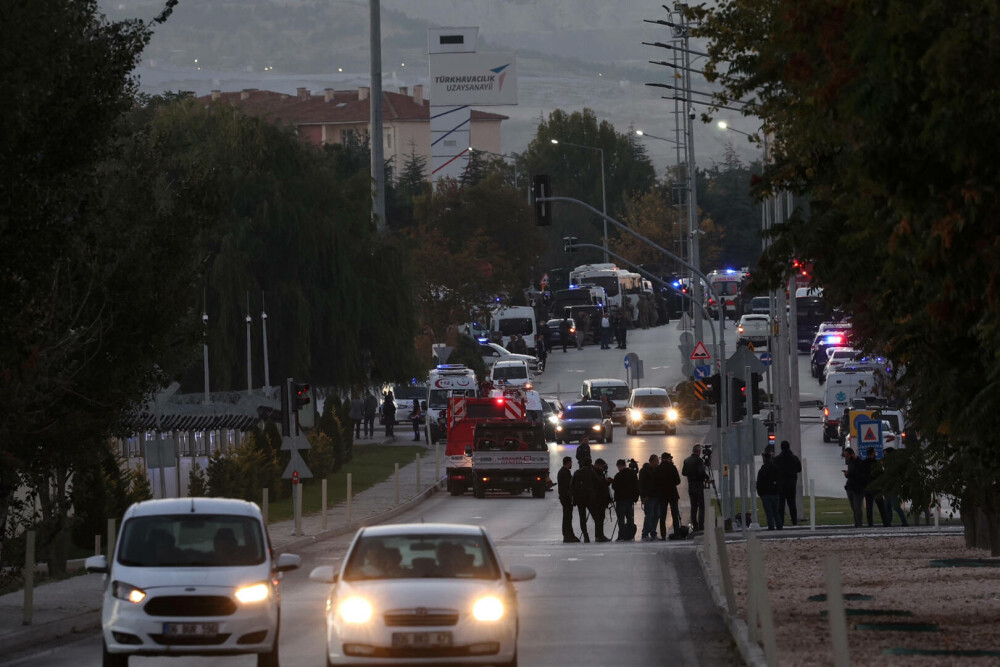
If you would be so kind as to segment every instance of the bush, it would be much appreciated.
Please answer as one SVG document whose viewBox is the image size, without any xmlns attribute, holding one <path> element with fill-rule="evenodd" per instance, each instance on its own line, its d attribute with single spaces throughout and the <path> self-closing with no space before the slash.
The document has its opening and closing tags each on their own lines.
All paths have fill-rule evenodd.
<svg viewBox="0 0 1000 667">
<path fill-rule="evenodd" d="M 317 479 L 324 479 L 334 472 L 337 466 L 336 454 L 333 441 L 319 429 L 315 429 L 307 436 L 310 443 L 310 448 L 307 453 L 307 462 L 313 475 Z"/>
<path fill-rule="evenodd" d="M 203 497 L 208 496 L 209 492 L 208 487 L 208 482 L 204 471 L 196 461 L 189 472 L 188 489 L 188 497 Z"/>
</svg>

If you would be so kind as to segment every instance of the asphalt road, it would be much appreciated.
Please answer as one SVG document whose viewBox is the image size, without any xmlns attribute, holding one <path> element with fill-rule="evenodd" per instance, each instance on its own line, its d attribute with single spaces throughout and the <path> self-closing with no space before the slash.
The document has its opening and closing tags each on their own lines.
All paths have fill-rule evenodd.
<svg viewBox="0 0 1000 667">
<path fill-rule="evenodd" d="M 630 666 L 738 664 L 739 657 L 702 578 L 692 543 L 661 542 L 561 544 L 561 510 L 554 493 L 542 500 L 524 496 L 492 495 L 483 500 L 439 494 L 397 520 L 483 524 L 498 545 L 505 565 L 525 564 L 537 569 L 537 579 L 519 584 L 521 613 L 520 661 L 522 665 Z M 326 541 L 301 551 L 304 568 L 286 575 L 283 583 L 281 653 L 285 665 L 323 665 L 323 615 L 326 587 L 308 581 L 308 572 L 317 565 L 339 563 L 351 539 L 347 537 Z M 564 401 L 570 401 L 584 379 L 594 377 L 624 377 L 623 350 L 602 351 L 597 346 L 551 354 L 549 368 L 536 384 L 542 395 L 560 393 Z M 684 425 L 675 436 L 649 434 L 627 437 L 622 427 L 616 427 L 614 443 L 592 446 L 593 456 L 606 458 L 613 469 L 616 458 L 635 458 L 641 462 L 653 454 L 670 451 L 679 465 L 695 441 L 701 441 L 708 427 Z M 632 333 L 629 348 L 644 359 L 647 378 L 643 386 L 669 386 L 681 379 L 675 325 Z M 96 634 L 66 644 L 40 648 L 9 663 L 42 666 L 79 667 L 100 664 L 101 642 Z M 185 665 L 252 665 L 253 657 L 183 659 Z M 575 446 L 550 444 L 553 478 L 563 455 L 574 452 Z M 132 658 L 135 665 L 177 665 L 176 658 Z M 689 521 L 685 487 L 681 488 L 683 522 Z M 606 527 L 611 531 L 613 515 Z"/>
</svg>

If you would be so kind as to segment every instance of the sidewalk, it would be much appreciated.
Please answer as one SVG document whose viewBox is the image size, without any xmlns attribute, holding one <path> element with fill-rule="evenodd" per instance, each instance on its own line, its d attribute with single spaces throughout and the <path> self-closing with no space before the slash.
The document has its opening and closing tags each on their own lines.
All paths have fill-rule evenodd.
<svg viewBox="0 0 1000 667">
<path fill-rule="evenodd" d="M 103 575 L 87 574 L 36 586 L 34 590 L 33 623 L 29 626 L 23 625 L 23 590 L 0 596 L 0 657 L 74 633 L 92 631 L 100 626 L 101 600 L 104 588 Z M 352 497 L 350 516 L 345 502 L 329 508 L 325 530 L 319 513 L 302 518 L 303 535 L 295 535 L 293 520 L 269 523 L 268 530 L 274 549 L 279 552 L 293 552 L 318 541 L 352 533 L 362 526 L 388 520 L 410 509 L 442 488 L 435 480 L 434 448 L 430 446 L 426 455 L 422 456 L 420 470 L 421 486 L 417 487 L 417 464 L 413 463 L 399 469 L 399 503 L 396 502 L 396 483 L 393 476 Z M 396 438 L 396 444 L 412 444 L 408 438 Z M 440 474 L 444 474 L 444 451 L 442 446 Z M 370 441 L 355 444 L 394 444 L 390 441 L 379 443 Z"/>
</svg>

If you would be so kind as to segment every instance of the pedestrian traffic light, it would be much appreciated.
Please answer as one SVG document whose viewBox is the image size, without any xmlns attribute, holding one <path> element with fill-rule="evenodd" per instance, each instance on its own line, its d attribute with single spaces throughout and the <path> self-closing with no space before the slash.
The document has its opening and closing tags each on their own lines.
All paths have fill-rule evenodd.
<svg viewBox="0 0 1000 667">
<path fill-rule="evenodd" d="M 564 243 L 564 252 L 571 253 L 577 252 L 577 248 L 573 247 L 578 241 L 578 237 L 563 237 Z"/>
<path fill-rule="evenodd" d="M 300 410 L 311 402 L 311 388 L 309 384 L 301 383 L 293 383 L 294 406 L 294 410 L 299 411 Z"/>
<path fill-rule="evenodd" d="M 746 384 L 744 380 L 735 377 L 730 379 L 730 408 L 731 422 L 741 421 L 746 416 Z"/>
<path fill-rule="evenodd" d="M 533 177 L 532 187 L 532 191 L 536 226 L 551 226 L 552 222 L 552 216 L 551 212 L 552 208 L 551 202 L 543 201 L 539 201 L 540 198 L 546 198 L 551 196 L 551 185 L 549 175 L 539 174 Z"/>
<path fill-rule="evenodd" d="M 721 401 L 721 377 L 718 375 L 714 375 L 704 380 L 707 385 L 706 397 L 709 403 L 713 405 L 718 405 Z"/>
<path fill-rule="evenodd" d="M 760 388 L 760 383 L 762 379 L 762 375 L 754 371 L 751 375 L 750 406 L 750 410 L 751 414 L 757 414 L 761 411 Z"/>
</svg>

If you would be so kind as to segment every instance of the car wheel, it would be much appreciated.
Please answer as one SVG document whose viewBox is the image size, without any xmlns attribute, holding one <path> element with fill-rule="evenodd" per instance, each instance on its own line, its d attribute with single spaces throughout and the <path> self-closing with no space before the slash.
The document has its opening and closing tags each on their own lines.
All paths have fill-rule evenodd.
<svg viewBox="0 0 1000 667">
<path fill-rule="evenodd" d="M 563 440 L 560 438 L 556 438 L 555 441 L 556 444 L 559 445 L 563 444 Z"/>
<path fill-rule="evenodd" d="M 597 442 L 599 444 L 603 444 L 608 440 L 603 436 L 599 438 L 598 437 Z"/>
<path fill-rule="evenodd" d="M 544 498 L 546 493 L 546 486 L 540 483 L 535 486 L 532 490 L 532 494 L 533 498 Z"/>
<path fill-rule="evenodd" d="M 518 658 L 516 650 L 515 653 L 512 659 L 504 664 L 504 667 L 517 667 L 518 663 Z"/>
<path fill-rule="evenodd" d="M 450 494 L 455 497 L 463 495 L 465 488 L 456 484 L 452 486 L 450 490 Z"/>
<path fill-rule="evenodd" d="M 473 488 L 473 494 L 475 498 L 480 499 L 485 498 L 485 489 L 479 484 L 474 483 Z"/>
<path fill-rule="evenodd" d="M 826 379 L 824 375 L 820 375 L 818 378 L 818 383 L 821 385 L 823 385 Z"/>
<path fill-rule="evenodd" d="M 129 654 L 116 654 L 108 652 L 106 642 L 104 642 L 103 646 L 102 663 L 103 667 L 128 667 L 129 659 Z"/>
<path fill-rule="evenodd" d="M 636 434 L 634 429 L 628 426 L 626 428 L 626 432 L 628 436 L 632 436 Z"/>
<path fill-rule="evenodd" d="M 279 657 L 280 621 L 281 616 L 279 608 L 278 617 L 278 622 L 276 626 L 275 636 L 271 650 L 265 653 L 257 654 L 257 667 L 279 667 L 280 662 Z"/>
<path fill-rule="evenodd" d="M 822 440 L 825 444 L 826 443 L 830 442 L 826 429 L 824 428 L 822 432 Z"/>
<path fill-rule="evenodd" d="M 674 429 L 670 429 L 665 433 L 668 435 L 676 435 L 676 428 L 672 428 Z"/>
</svg>

